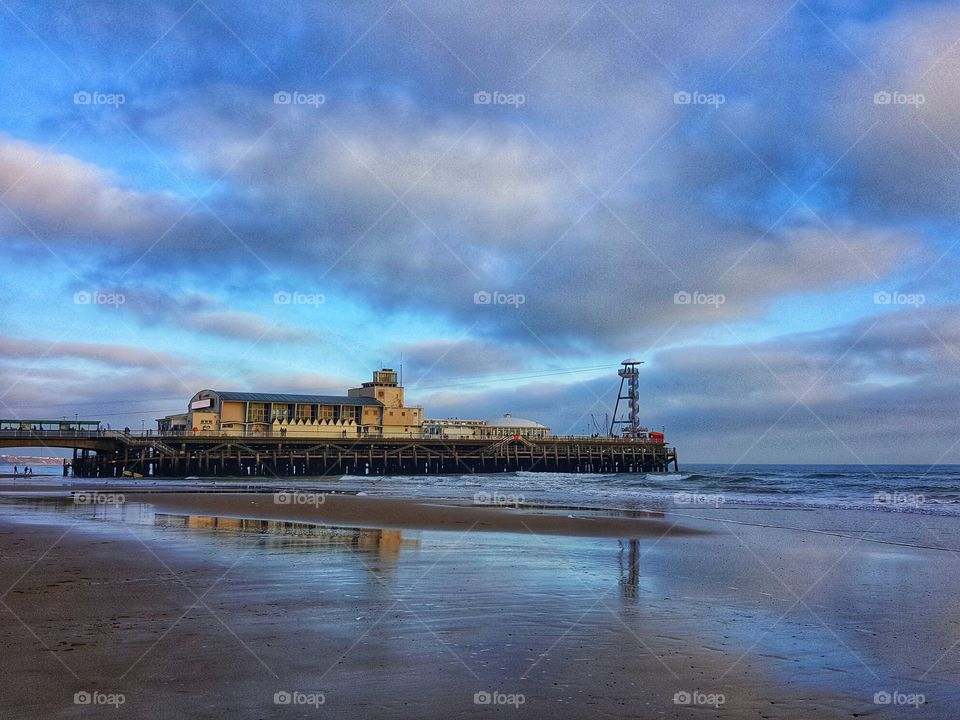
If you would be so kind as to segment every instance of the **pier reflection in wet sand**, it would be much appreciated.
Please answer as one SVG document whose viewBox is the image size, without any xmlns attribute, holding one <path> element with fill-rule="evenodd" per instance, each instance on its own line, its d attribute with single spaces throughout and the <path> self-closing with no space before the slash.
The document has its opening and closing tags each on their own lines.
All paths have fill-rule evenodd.
<svg viewBox="0 0 960 720">
<path fill-rule="evenodd" d="M 420 548 L 420 537 L 404 537 L 402 530 L 337 527 L 295 522 L 218 516 L 154 513 L 154 525 L 166 528 L 177 528 L 232 532 L 255 533 L 269 536 L 273 538 L 322 540 L 325 544 L 340 544 L 346 548 L 377 553 L 381 557 L 397 557 L 402 548 Z"/>
</svg>

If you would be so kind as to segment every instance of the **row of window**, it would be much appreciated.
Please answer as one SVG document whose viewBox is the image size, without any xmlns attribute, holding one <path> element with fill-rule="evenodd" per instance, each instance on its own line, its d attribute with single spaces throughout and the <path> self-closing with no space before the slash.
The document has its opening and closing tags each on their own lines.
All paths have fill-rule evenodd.
<svg viewBox="0 0 960 720">
<path fill-rule="evenodd" d="M 276 419 L 281 421 L 290 420 L 352 420 L 360 424 L 362 406 L 318 405 L 304 404 L 291 405 L 281 404 L 275 405 L 267 403 L 249 403 L 247 411 L 246 422 L 271 422 Z"/>
</svg>

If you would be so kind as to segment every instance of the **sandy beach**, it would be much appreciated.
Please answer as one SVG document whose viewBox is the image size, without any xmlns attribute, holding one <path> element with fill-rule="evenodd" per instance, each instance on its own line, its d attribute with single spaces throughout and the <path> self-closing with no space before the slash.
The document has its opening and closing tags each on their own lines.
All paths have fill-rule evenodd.
<svg viewBox="0 0 960 720">
<path fill-rule="evenodd" d="M 748 718 L 947 717 L 960 695 L 956 688 L 956 539 L 951 519 L 840 511 L 834 513 L 730 508 L 625 518 L 565 510 L 554 514 L 364 497 L 328 497 L 321 505 L 277 505 L 269 495 L 148 493 L 126 496 L 122 505 L 53 497 L 6 496 L 0 507 L 2 608 L 8 619 L 0 635 L 4 717 L 268 717 L 490 717 L 719 717 Z M 877 693 L 923 696 L 917 707 L 876 704 Z"/>
<path fill-rule="evenodd" d="M 490 506 L 466 506 L 457 504 L 345 495 L 334 495 L 304 491 L 261 495 L 221 493 L 214 494 L 152 493 L 148 496 L 128 494 L 130 501 L 144 500 L 161 509 L 193 514 L 201 513 L 234 517 L 253 517 L 272 520 L 311 522 L 335 525 L 347 523 L 378 527 L 448 530 L 467 530 L 473 532 L 525 532 L 535 535 L 569 535 L 583 537 L 646 538 L 699 534 L 707 531 L 689 528 L 668 519 L 661 513 L 624 513 L 625 517 L 575 515 L 568 509 L 537 513 L 528 509 Z"/>
</svg>

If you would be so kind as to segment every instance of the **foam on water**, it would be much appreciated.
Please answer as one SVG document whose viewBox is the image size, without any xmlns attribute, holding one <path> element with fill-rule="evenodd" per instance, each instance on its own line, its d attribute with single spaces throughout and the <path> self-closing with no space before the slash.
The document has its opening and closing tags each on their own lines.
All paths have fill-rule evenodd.
<svg viewBox="0 0 960 720">
<path fill-rule="evenodd" d="M 628 474 L 586 474 L 547 472 L 522 472 L 495 474 L 413 475 L 382 476 L 360 475 L 317 477 L 296 476 L 286 478 L 244 477 L 245 482 L 263 487 L 302 487 L 320 490 L 362 492 L 370 495 L 418 497 L 472 501 L 479 492 L 518 495 L 526 502 L 565 505 L 585 505 L 630 509 L 744 505 L 807 508 L 844 508 L 876 511 L 960 516 L 960 466 L 746 465 L 687 465 L 679 472 Z M 204 478 L 199 483 L 216 482 L 218 488 L 238 485 L 238 480 Z M 198 480 L 170 480 L 175 485 L 194 487 Z M 130 479 L 104 480 L 105 483 L 130 484 Z M 157 480 L 150 478 L 138 482 L 144 485 L 156 484 Z M 54 477 L 47 480 L 61 484 L 64 478 Z"/>
<path fill-rule="evenodd" d="M 649 482 L 664 481 L 675 481 L 686 480 L 694 476 L 687 474 L 652 473 L 647 473 L 645 477 Z"/>
<path fill-rule="evenodd" d="M 628 508 L 694 508 L 700 505 L 774 506 L 788 508 L 843 508 L 888 512 L 960 515 L 960 466 L 831 466 L 755 465 L 728 466 L 690 465 L 680 472 L 634 474 L 593 474 L 523 472 L 482 475 L 363 477 L 343 478 L 341 482 L 366 484 L 368 493 L 399 494 L 427 497 L 470 498 L 479 486 L 487 491 L 522 495 L 527 502 L 592 505 Z"/>
</svg>

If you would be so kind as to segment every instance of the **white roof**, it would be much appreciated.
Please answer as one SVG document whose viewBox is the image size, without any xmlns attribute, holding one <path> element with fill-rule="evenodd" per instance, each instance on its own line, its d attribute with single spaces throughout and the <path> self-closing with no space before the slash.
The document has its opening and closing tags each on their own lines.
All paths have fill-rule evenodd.
<svg viewBox="0 0 960 720">
<path fill-rule="evenodd" d="M 532 420 L 512 416 L 511 414 L 507 413 L 503 417 L 490 420 L 485 424 L 490 427 L 510 427 L 537 428 L 549 429 L 545 426 Z"/>
</svg>

